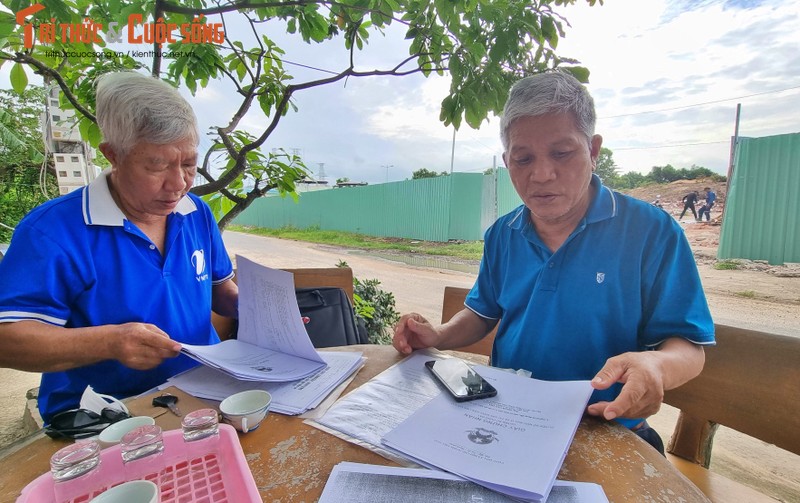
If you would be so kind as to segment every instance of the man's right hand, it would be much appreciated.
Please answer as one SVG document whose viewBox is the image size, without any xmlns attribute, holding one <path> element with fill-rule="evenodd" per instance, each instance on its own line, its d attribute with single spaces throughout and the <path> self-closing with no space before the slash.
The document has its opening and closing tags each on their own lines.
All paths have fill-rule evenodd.
<svg viewBox="0 0 800 503">
<path fill-rule="evenodd" d="M 173 340 L 163 331 L 155 325 L 145 323 L 131 322 L 117 326 L 110 339 L 110 356 L 124 365 L 135 370 L 149 370 L 161 364 L 163 360 L 179 356 L 181 344 Z"/>
<path fill-rule="evenodd" d="M 402 316 L 395 327 L 395 331 L 392 343 L 395 348 L 402 354 L 409 354 L 414 350 L 434 347 L 439 343 L 440 335 L 434 327 L 422 316 L 416 313 L 411 313 Z"/>
</svg>

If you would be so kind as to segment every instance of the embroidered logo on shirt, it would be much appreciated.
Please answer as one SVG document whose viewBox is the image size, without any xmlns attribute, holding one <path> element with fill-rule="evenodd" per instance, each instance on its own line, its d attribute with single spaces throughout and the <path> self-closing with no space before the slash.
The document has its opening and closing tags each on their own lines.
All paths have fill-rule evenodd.
<svg viewBox="0 0 800 503">
<path fill-rule="evenodd" d="M 206 266 L 204 254 L 204 250 L 195 250 L 191 257 L 191 262 L 195 269 L 197 281 L 203 281 L 207 279 L 209 275 L 205 271 Z"/>
<path fill-rule="evenodd" d="M 601 272 L 597 272 L 596 275 L 596 280 L 598 284 L 600 284 L 604 282 L 605 277 L 605 273 Z"/>
</svg>

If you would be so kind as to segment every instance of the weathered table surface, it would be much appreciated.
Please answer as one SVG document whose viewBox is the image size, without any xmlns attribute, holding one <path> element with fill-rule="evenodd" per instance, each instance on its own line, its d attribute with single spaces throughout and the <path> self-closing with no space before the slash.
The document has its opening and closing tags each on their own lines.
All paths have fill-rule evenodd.
<svg viewBox="0 0 800 503">
<path fill-rule="evenodd" d="M 626 428 L 586 416 L 581 423 L 559 474 L 560 479 L 598 483 L 602 486 L 610 502 L 707 502 L 706 497 L 662 456 Z M 300 418 L 272 413 L 256 431 L 240 436 L 242 447 L 263 500 L 271 502 L 312 502 L 318 499 L 334 465 L 342 461 L 389 465 L 396 464 L 377 454 L 308 425 Z M 19 441 L 0 452 L 0 502 L 13 502 L 27 484 L 49 469 L 49 457 L 67 442 L 51 440 L 40 432 Z M 368 360 L 346 391 L 354 389 L 401 359 L 400 355 L 390 346 L 363 345 L 329 349 L 362 351 Z M 180 428 L 180 419 L 164 410 L 151 407 L 147 396 L 129 403 L 129 407 L 135 415 L 152 415 L 163 429 Z M 173 388 L 172 393 L 180 396 L 180 407 L 183 414 L 209 405 Z M 462 357 L 484 364 L 486 357 L 459 352 Z"/>
</svg>

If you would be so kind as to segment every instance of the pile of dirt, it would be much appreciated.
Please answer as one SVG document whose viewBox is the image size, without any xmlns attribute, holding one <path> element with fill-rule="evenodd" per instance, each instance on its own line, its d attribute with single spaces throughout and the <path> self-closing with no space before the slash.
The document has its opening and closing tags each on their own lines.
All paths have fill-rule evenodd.
<svg viewBox="0 0 800 503">
<path fill-rule="evenodd" d="M 698 191 L 698 209 L 705 197 L 704 187 L 710 187 L 716 193 L 717 199 L 714 209 L 720 212 L 725 204 L 727 193 L 727 183 L 715 181 L 710 178 L 701 178 L 693 180 L 680 180 L 665 184 L 653 184 L 626 191 L 621 191 L 633 197 L 650 203 L 659 200 L 663 208 L 669 213 L 675 216 L 679 216 L 683 208 L 683 197 L 693 191 Z"/>
</svg>

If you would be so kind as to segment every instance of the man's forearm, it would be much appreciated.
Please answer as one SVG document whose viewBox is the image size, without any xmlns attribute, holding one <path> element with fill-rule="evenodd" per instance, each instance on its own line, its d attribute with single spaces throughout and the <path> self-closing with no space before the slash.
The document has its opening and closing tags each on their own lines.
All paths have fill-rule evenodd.
<svg viewBox="0 0 800 503">
<path fill-rule="evenodd" d="M 496 326 L 497 320 L 489 320 L 479 316 L 469 309 L 464 308 L 449 321 L 439 327 L 440 333 L 442 334 L 441 343 L 437 345 L 437 349 L 445 350 L 467 346 L 480 340 L 488 334 Z"/>
<path fill-rule="evenodd" d="M 685 339 L 676 337 L 668 339 L 663 343 L 656 352 L 661 360 L 663 384 L 665 390 L 677 388 L 700 374 L 704 365 L 705 359 L 703 346 L 695 344 Z"/>
<path fill-rule="evenodd" d="M 97 327 L 74 329 L 59 327 L 36 321 L 20 321 L 0 324 L 0 366 L 35 372 L 54 372 L 91 364 L 109 358 L 108 349 L 104 342 L 103 327 Z"/>
</svg>

